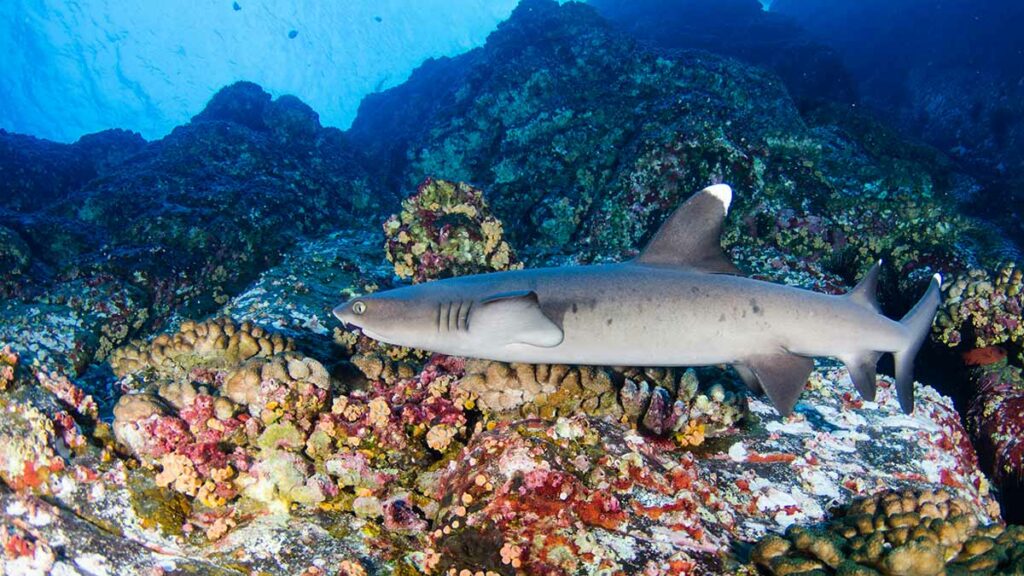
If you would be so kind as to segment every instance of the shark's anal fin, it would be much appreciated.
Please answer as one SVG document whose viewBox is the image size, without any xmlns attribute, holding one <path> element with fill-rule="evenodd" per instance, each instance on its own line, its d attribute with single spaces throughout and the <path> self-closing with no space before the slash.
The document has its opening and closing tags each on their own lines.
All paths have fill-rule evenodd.
<svg viewBox="0 0 1024 576">
<path fill-rule="evenodd" d="M 761 387 L 767 395 L 778 412 L 783 416 L 791 414 L 796 403 L 805 386 L 814 366 L 812 359 L 784 352 L 754 356 L 744 359 L 742 363 L 754 373 Z"/>
<path fill-rule="evenodd" d="M 860 355 L 844 356 L 840 358 L 846 367 L 853 383 L 861 397 L 868 401 L 875 401 L 877 382 L 876 366 L 881 353 L 869 352 Z"/>
<path fill-rule="evenodd" d="M 640 264 L 686 267 L 712 273 L 741 274 L 740 270 L 727 258 L 721 247 L 720 241 L 725 217 L 732 199 L 732 190 L 726 184 L 716 184 L 695 194 L 671 214 L 634 262 Z"/>
<path fill-rule="evenodd" d="M 564 337 L 562 329 L 549 318 L 541 309 L 537 293 L 532 291 L 517 291 L 491 295 L 481 300 L 479 306 L 473 307 L 467 320 L 470 334 L 476 337 L 501 344 L 526 344 L 541 347 L 554 347 L 561 343 Z"/>
</svg>

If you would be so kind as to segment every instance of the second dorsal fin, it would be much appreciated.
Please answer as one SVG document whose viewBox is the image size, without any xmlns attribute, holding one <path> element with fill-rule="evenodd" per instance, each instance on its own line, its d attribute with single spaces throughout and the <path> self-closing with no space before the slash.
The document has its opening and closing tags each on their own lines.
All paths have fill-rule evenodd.
<svg viewBox="0 0 1024 576">
<path fill-rule="evenodd" d="M 708 187 L 692 196 L 671 214 L 634 262 L 643 264 L 686 267 L 713 273 L 742 274 L 726 256 L 721 247 L 720 240 L 724 222 L 732 197 L 731 187 L 724 184 L 717 184 Z"/>
<path fill-rule="evenodd" d="M 855 287 L 846 294 L 846 297 L 864 307 L 877 312 L 881 312 L 880 306 L 877 300 L 877 291 L 878 279 L 882 263 L 879 259 L 862 278 Z"/>
</svg>

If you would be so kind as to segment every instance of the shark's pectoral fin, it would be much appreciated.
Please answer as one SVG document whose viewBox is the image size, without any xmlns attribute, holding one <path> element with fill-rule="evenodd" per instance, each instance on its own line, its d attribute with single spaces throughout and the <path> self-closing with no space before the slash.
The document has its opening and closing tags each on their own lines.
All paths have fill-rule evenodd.
<svg viewBox="0 0 1024 576">
<path fill-rule="evenodd" d="M 783 416 L 788 416 L 792 411 L 814 367 L 812 359 L 784 352 L 775 354 L 759 355 L 744 359 L 743 364 L 751 370 L 776 409 Z"/>
<path fill-rule="evenodd" d="M 847 368 L 854 385 L 861 397 L 868 401 L 874 401 L 877 387 L 876 367 L 880 354 L 873 352 L 865 354 L 841 357 L 840 359 Z"/>
<path fill-rule="evenodd" d="M 726 184 L 716 184 L 696 193 L 670 215 L 634 262 L 640 264 L 686 267 L 711 273 L 719 273 L 741 275 L 740 271 L 726 256 L 721 247 L 720 240 L 724 222 L 732 196 L 732 190 Z"/>
<path fill-rule="evenodd" d="M 732 364 L 733 368 L 750 391 L 755 394 L 761 394 L 763 391 L 756 375 L 750 367 L 742 364 Z"/>
<path fill-rule="evenodd" d="M 498 344 L 508 344 L 519 343 L 542 347 L 554 347 L 561 343 L 564 337 L 562 329 L 547 316 L 540 306 L 538 295 L 532 291 L 520 291 L 496 294 L 480 300 L 479 306 L 472 308 L 468 321 L 470 335 Z"/>
</svg>

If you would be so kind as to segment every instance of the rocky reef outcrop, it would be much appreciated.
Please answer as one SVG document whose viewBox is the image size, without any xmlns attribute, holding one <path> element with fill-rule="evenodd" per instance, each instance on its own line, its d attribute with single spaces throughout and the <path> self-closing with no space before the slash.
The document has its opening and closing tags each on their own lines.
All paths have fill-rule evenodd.
<svg viewBox="0 0 1024 576">
<path fill-rule="evenodd" d="M 707 183 L 727 180 L 738 190 L 725 239 L 732 257 L 754 276 L 839 293 L 875 258 L 886 258 L 885 304 L 896 309 L 932 271 L 952 273 L 994 267 L 992 246 L 974 221 L 957 214 L 949 198 L 974 184 L 932 149 L 909 144 L 876 122 L 827 105 L 801 115 L 775 74 L 709 54 L 658 55 L 642 48 L 584 5 L 525 0 L 482 48 L 460 57 L 426 63 L 406 84 L 368 100 L 351 132 L 323 129 L 308 106 L 245 82 L 227 87 L 189 124 L 104 168 L 102 176 L 66 188 L 58 201 L 0 212 L 0 265 L 5 267 L 0 305 L 0 567 L 12 573 L 169 573 L 424 574 L 757 573 L 764 570 L 891 570 L 909 557 L 928 567 L 1005 569 L 1019 560 L 1018 528 L 1003 528 L 991 488 L 951 399 L 919 383 L 915 413 L 903 415 L 886 376 L 873 403 L 859 398 L 846 371 L 822 361 L 790 418 L 781 418 L 765 400 L 748 394 L 730 370 L 516 365 L 452 358 L 382 344 L 334 322 L 330 308 L 348 298 L 413 281 L 532 265 L 628 258 L 676 204 Z M 972 308 L 956 306 L 955 286 L 971 297 L 990 293 L 953 282 L 936 336 L 948 340 Z"/>
<path fill-rule="evenodd" d="M 787 269 L 781 254 L 799 254 L 803 265 L 816 267 L 813 278 L 853 278 L 882 257 L 910 281 L 901 288 L 911 291 L 935 269 L 959 269 L 981 253 L 970 246 L 985 234 L 957 215 L 954 199 L 976 185 L 938 152 L 910 144 L 881 125 L 841 107 L 823 107 L 803 118 L 776 75 L 717 56 L 693 51 L 670 57 L 650 52 L 616 31 L 587 6 L 533 0 L 522 3 L 510 20 L 502 24 L 484 47 L 455 58 L 427 62 L 402 85 L 366 99 L 349 135 L 387 175 L 392 185 L 410 189 L 428 176 L 442 174 L 486 188 L 489 202 L 524 261 L 588 261 L 629 256 L 647 237 L 656 223 L 693 191 L 711 182 L 728 181 L 738 190 L 727 226 L 727 241 L 740 265 L 765 276 L 799 278 L 803 271 Z"/>
<path fill-rule="evenodd" d="M 73 347 L 78 368 L 92 357 L 101 358 L 144 326 L 158 327 L 178 313 L 182 316 L 210 313 L 279 258 L 282 251 L 305 235 L 324 232 L 342 225 L 359 226 L 361 217 L 393 204 L 368 175 L 360 155 L 338 130 L 321 128 L 314 111 L 293 97 L 274 99 L 252 83 L 240 83 L 223 89 L 193 121 L 160 141 L 140 145 L 131 157 L 104 168 L 104 173 L 73 190 L 61 192 L 44 205 L 24 205 L 0 215 L 0 262 L 12 272 L 0 281 L 8 321 L 0 331 L 6 341 L 33 342 L 43 350 L 58 346 L 65 356 Z M 76 144 L 95 156 L 107 146 L 91 136 Z M 65 328 L 59 336 L 45 337 L 56 323 L 55 316 L 64 317 Z M 37 165 L 8 155 L 16 164 Z"/>
<path fill-rule="evenodd" d="M 841 102 L 855 102 L 857 96 L 855 86 L 841 58 L 834 48 L 812 36 L 795 21 L 774 11 L 766 10 L 759 0 L 690 0 L 683 2 L 668 0 L 591 0 L 587 2 L 618 29 L 639 40 L 646 46 L 662 53 L 671 54 L 686 50 L 703 50 L 732 57 L 772 70 L 782 79 L 793 98 L 800 104 L 808 106 L 820 101 Z"/>
</svg>

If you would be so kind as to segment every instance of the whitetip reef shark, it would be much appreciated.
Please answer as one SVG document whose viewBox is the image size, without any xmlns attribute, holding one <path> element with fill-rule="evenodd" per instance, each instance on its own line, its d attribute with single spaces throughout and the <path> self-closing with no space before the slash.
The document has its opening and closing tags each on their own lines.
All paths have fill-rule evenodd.
<svg viewBox="0 0 1024 576">
<path fill-rule="evenodd" d="M 744 277 L 722 251 L 719 239 L 733 194 L 729 186 L 717 183 L 693 195 L 670 216 L 636 259 L 616 264 L 530 269 L 449 278 L 357 297 L 333 310 L 338 320 L 381 342 L 456 356 L 523 363 L 661 367 L 731 364 L 752 391 L 765 393 L 782 416 L 790 415 L 813 369 L 813 357 L 835 357 L 844 363 L 860 396 L 873 401 L 876 390 L 876 364 L 882 353 L 894 354 L 896 389 L 904 413 L 913 411 L 913 363 L 918 350 L 929 332 L 940 298 L 941 275 L 936 274 L 921 299 L 900 322 L 882 316 L 875 295 L 880 262 L 846 295 L 829 295 Z"/>
</svg>

